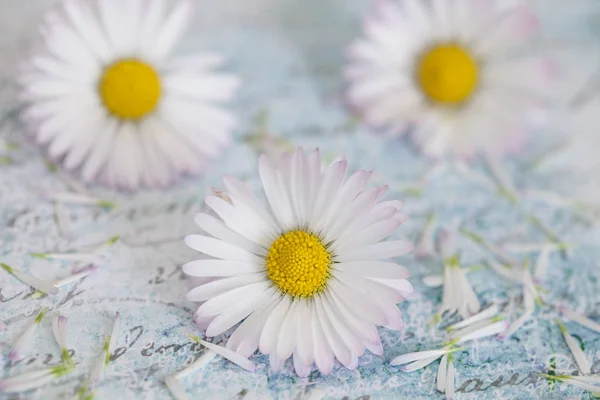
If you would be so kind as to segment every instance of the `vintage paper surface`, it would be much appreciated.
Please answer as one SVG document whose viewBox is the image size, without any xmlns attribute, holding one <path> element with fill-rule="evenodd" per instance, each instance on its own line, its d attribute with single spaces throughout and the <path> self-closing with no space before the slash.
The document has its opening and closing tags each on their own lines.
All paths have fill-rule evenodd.
<svg viewBox="0 0 600 400">
<path fill-rule="evenodd" d="M 599 232 L 569 209 L 526 200 L 516 208 L 491 189 L 460 176 L 449 164 L 436 166 L 414 154 L 405 143 L 370 135 L 341 106 L 343 46 L 358 33 L 358 19 L 367 1 L 319 1 L 269 0 L 198 2 L 196 21 L 181 51 L 207 48 L 223 52 L 230 61 L 228 68 L 240 74 L 245 84 L 235 108 L 242 122 L 235 143 L 203 178 L 186 179 L 170 190 L 146 191 L 131 196 L 93 187 L 94 195 L 118 202 L 114 210 L 67 205 L 71 239 L 59 233 L 53 205 L 43 199 L 44 192 L 69 190 L 59 174 L 49 170 L 39 149 L 29 140 L 16 118 L 18 111 L 13 81 L 17 62 L 26 52 L 41 13 L 53 2 L 37 0 L 0 0 L 0 137 L 19 146 L 10 152 L 11 162 L 0 167 L 0 261 L 50 281 L 70 274 L 71 264 L 32 258 L 31 252 L 60 252 L 93 247 L 118 234 L 121 238 L 97 273 L 62 290 L 58 296 L 32 299 L 32 290 L 0 270 L 0 319 L 8 328 L 0 333 L 0 378 L 57 363 L 60 352 L 51 335 L 51 318 L 44 318 L 22 362 L 8 363 L 8 350 L 41 307 L 47 306 L 68 316 L 68 340 L 78 366 L 76 373 L 60 382 L 21 397 L 0 395 L 0 399 L 70 399 L 88 374 L 110 330 L 115 311 L 122 313 L 122 331 L 107 374 L 97 392 L 97 399 L 172 399 L 163 382 L 165 376 L 183 368 L 204 351 L 191 343 L 187 335 L 199 333 L 192 322 L 193 304 L 184 300 L 189 284 L 180 271 L 180 265 L 198 256 L 181 241 L 186 234 L 197 232 L 192 216 L 203 207 L 203 197 L 212 186 L 219 187 L 223 173 L 235 174 L 259 189 L 256 162 L 259 151 L 277 152 L 291 145 L 321 148 L 327 161 L 345 153 L 353 169 L 374 169 L 374 183 L 391 185 L 386 199 L 402 199 L 412 219 L 396 235 L 416 241 L 430 212 L 435 212 L 439 224 L 448 225 L 457 220 L 492 242 L 543 243 L 546 237 L 526 220 L 525 212 L 532 212 L 575 249 L 565 254 L 551 254 L 543 297 L 553 304 L 566 304 L 600 320 Z M 412 271 L 416 295 L 400 306 L 407 326 L 402 333 L 380 330 L 385 353 L 382 358 L 365 353 L 354 372 L 337 365 L 327 378 L 314 371 L 307 380 L 295 377 L 289 362 L 281 373 L 270 374 L 266 357 L 253 357 L 259 368 L 253 375 L 219 358 L 182 383 L 192 398 L 261 399 L 303 399 L 322 391 L 325 399 L 421 399 L 444 398 L 434 390 L 437 362 L 424 370 L 407 374 L 388 364 L 394 356 L 419 349 L 433 349 L 444 339 L 443 330 L 429 327 L 441 301 L 441 288 L 426 288 L 420 281 L 424 275 L 441 272 L 442 265 L 433 260 L 416 262 L 411 254 L 400 261 Z M 590 395 L 562 384 L 551 384 L 537 375 L 552 364 L 565 372 L 577 369 L 555 323 L 558 313 L 545 306 L 516 335 L 505 341 L 485 341 L 455 357 L 457 399 L 588 399 Z M 564 43 L 547 39 L 545 51 L 556 50 L 583 69 L 592 70 L 593 54 L 600 41 L 593 39 L 600 11 L 593 1 L 541 1 L 536 2 L 547 38 L 565 37 Z M 521 291 L 484 267 L 468 275 L 482 303 L 517 301 Z M 568 192 L 568 185 L 554 175 L 529 169 L 526 158 L 505 164 L 517 186 L 524 191 L 538 189 Z M 600 335 L 570 322 L 566 326 L 583 343 L 594 373 L 600 373 Z M 478 265 L 490 256 L 464 237 L 459 240 L 464 265 Z M 429 184 L 418 188 L 419 179 L 429 171 Z M 478 174 L 489 177 L 484 169 L 475 167 Z M 226 335 L 213 341 L 225 343 Z M 529 254 L 534 263 L 538 253 Z"/>
</svg>

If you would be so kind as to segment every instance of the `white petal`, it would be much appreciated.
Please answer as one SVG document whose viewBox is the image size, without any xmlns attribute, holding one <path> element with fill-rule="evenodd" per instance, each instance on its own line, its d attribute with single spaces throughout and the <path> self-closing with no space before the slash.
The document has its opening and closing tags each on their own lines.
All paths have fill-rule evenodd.
<svg viewBox="0 0 600 400">
<path fill-rule="evenodd" d="M 3 379 L 0 379 L 0 392 L 5 393 L 18 393 L 27 391 L 41 387 L 57 379 L 58 377 L 52 373 L 52 368 L 42 370 L 24 373 L 24 374 Z"/>
<path fill-rule="evenodd" d="M 569 377 L 571 378 L 566 378 L 558 379 L 563 381 L 566 383 L 573 385 L 589 392 L 593 395 L 598 396 L 600 395 L 600 389 L 598 386 L 592 385 L 588 383 L 575 378 L 576 377 Z"/>
<path fill-rule="evenodd" d="M 199 343 L 206 347 L 210 350 L 234 363 L 247 371 L 254 372 L 255 366 L 253 362 L 231 350 L 224 347 L 213 344 L 200 339 L 197 339 Z"/>
<path fill-rule="evenodd" d="M 218 239 L 259 255 L 266 255 L 266 250 L 262 247 L 244 237 L 230 229 L 221 221 L 210 215 L 201 213 L 196 215 L 194 219 L 196 223 L 202 230 Z"/>
<path fill-rule="evenodd" d="M 269 316 L 264 325 L 260 336 L 259 347 L 261 353 L 266 354 L 275 353 L 279 331 L 283 322 L 291 303 L 289 296 L 284 295 L 277 304 Z"/>
<path fill-rule="evenodd" d="M 246 357 L 248 357 L 254 353 L 258 347 L 261 334 L 264 324 L 277 304 L 276 300 L 278 296 L 276 293 L 262 308 L 254 312 L 237 327 L 230 337 L 227 343 L 227 347 Z"/>
<path fill-rule="evenodd" d="M 435 359 L 439 358 L 451 351 L 450 349 L 440 349 L 438 350 L 434 350 L 424 351 L 409 353 L 396 357 L 389 363 L 392 365 L 401 365 L 424 359 L 430 359 L 435 357 Z"/>
<path fill-rule="evenodd" d="M 194 301 L 198 302 L 205 301 L 234 289 L 265 280 L 264 274 L 256 273 L 254 274 L 245 274 L 217 280 L 198 286 L 189 291 L 186 298 L 190 301 Z"/>
<path fill-rule="evenodd" d="M 293 228 L 294 220 L 291 205 L 277 170 L 276 170 L 267 156 L 264 153 L 259 159 L 259 171 L 263 186 L 264 191 L 274 216 L 275 216 L 283 230 L 285 230 Z"/>
<path fill-rule="evenodd" d="M 10 267 L 5 264 L 0 264 L 0 266 L 16 278 L 22 282 L 36 289 L 37 290 L 47 294 L 55 295 L 59 293 L 59 289 L 51 283 L 31 276 L 20 271 Z"/>
<path fill-rule="evenodd" d="M 236 178 L 228 175 L 225 175 L 223 181 L 228 193 L 231 197 L 236 205 L 240 202 L 242 202 L 246 204 L 272 228 L 277 231 L 278 227 L 270 213 L 252 191 L 243 183 Z"/>
<path fill-rule="evenodd" d="M 211 237 L 200 235 L 190 235 L 185 237 L 185 243 L 192 249 L 213 257 L 226 260 L 260 264 L 265 260 L 257 256 L 238 247 Z"/>
<path fill-rule="evenodd" d="M 311 308 L 310 312 L 311 314 L 312 326 L 314 341 L 314 354 L 315 364 L 320 372 L 324 375 L 328 375 L 333 368 L 334 362 L 334 355 L 320 322 L 316 311 L 314 302 L 311 302 Z"/>
<path fill-rule="evenodd" d="M 200 317 L 205 316 L 205 317 L 217 315 L 232 307 L 240 302 L 240 299 L 246 299 L 254 297 L 264 291 L 269 287 L 268 283 L 263 281 L 234 289 L 212 298 L 201 305 L 196 312 L 196 315 Z"/>
<path fill-rule="evenodd" d="M 295 346 L 295 333 L 297 324 L 298 308 L 300 305 L 300 301 L 294 301 L 290 306 L 282 322 L 277 343 L 276 350 L 277 358 L 280 360 L 286 360 L 291 356 Z"/>
<path fill-rule="evenodd" d="M 390 279 L 403 279 L 410 276 L 410 272 L 404 267 L 394 263 L 381 261 L 356 261 L 352 262 L 345 262 L 334 264 L 335 269 L 338 269 L 347 273 L 368 277 Z"/>
<path fill-rule="evenodd" d="M 297 356 L 304 365 L 312 365 L 314 361 L 314 356 L 313 352 L 314 348 L 313 341 L 313 333 L 311 327 L 311 318 L 313 317 L 310 313 L 310 307 L 308 302 L 303 302 L 299 305 L 295 335 L 296 349 L 293 357 Z"/>
<path fill-rule="evenodd" d="M 454 365 L 451 357 L 448 364 L 447 378 L 446 381 L 446 398 L 449 400 L 454 400 L 455 392 L 455 387 L 454 383 L 455 377 L 455 372 Z"/>
<path fill-rule="evenodd" d="M 381 325 L 385 324 L 387 318 L 383 310 L 374 302 L 371 299 L 364 296 L 359 292 L 347 286 L 341 282 L 335 279 L 330 279 L 329 286 L 333 290 L 355 315 L 364 320 L 376 325 Z"/>
<path fill-rule="evenodd" d="M 496 316 L 500 312 L 498 305 L 494 303 L 481 312 L 473 315 L 470 317 L 452 325 L 451 325 L 445 329 L 449 330 L 457 330 L 471 325 L 477 322 Z"/>
<path fill-rule="evenodd" d="M 305 378 L 309 375 L 312 370 L 312 364 L 303 364 L 296 352 L 293 355 L 293 363 L 296 374 L 301 378 Z"/>
<path fill-rule="evenodd" d="M 367 278 L 362 277 L 340 271 L 336 272 L 336 278 L 348 286 L 362 292 L 366 292 L 374 298 L 377 297 L 382 299 L 390 303 L 395 304 L 400 303 L 404 299 L 401 293 L 388 286 Z"/>
<path fill-rule="evenodd" d="M 67 321 L 65 317 L 59 314 L 56 314 L 53 319 L 52 324 L 52 328 L 55 340 L 59 345 L 62 349 L 67 349 L 66 340 L 66 325 Z"/>
<path fill-rule="evenodd" d="M 581 372 L 586 375 L 591 373 L 591 368 L 589 362 L 586 357 L 584 353 L 581 349 L 577 340 L 565 330 L 562 330 L 563 336 Z"/>
<path fill-rule="evenodd" d="M 504 339 L 509 337 L 521 328 L 527 321 L 531 316 L 533 312 L 529 311 L 523 314 L 518 318 L 511 323 L 506 330 L 499 335 L 499 339 Z"/>
<path fill-rule="evenodd" d="M 423 368 L 428 365 L 432 363 L 441 357 L 441 354 L 440 356 L 428 358 L 416 361 L 410 364 L 404 366 L 400 369 L 404 372 L 412 372 Z"/>
<path fill-rule="evenodd" d="M 188 275 L 199 277 L 206 277 L 233 276 L 261 272 L 262 268 L 255 264 L 241 262 L 222 260 L 197 260 L 184 264 L 181 269 Z"/>
<path fill-rule="evenodd" d="M 352 313 L 337 294 L 331 290 L 329 299 L 334 310 L 345 322 L 352 331 L 357 335 L 362 338 L 365 344 L 370 344 L 370 347 L 374 347 L 379 341 L 379 335 L 375 326 Z"/>
<path fill-rule="evenodd" d="M 464 336 L 459 339 L 458 343 L 463 343 L 468 341 L 482 338 L 499 334 L 505 331 L 508 325 L 506 321 L 498 321 L 486 327 L 480 329 Z"/>
<path fill-rule="evenodd" d="M 336 358 L 345 366 L 350 369 L 352 365 L 352 355 L 350 350 L 345 343 L 343 343 L 339 334 L 331 322 L 329 317 L 326 313 L 320 297 L 315 297 L 314 301 L 316 313 L 320 322 L 320 325 L 323 330 L 324 335 Z"/>
<path fill-rule="evenodd" d="M 335 242 L 331 247 L 333 252 L 340 253 L 347 249 L 362 245 L 366 245 L 380 241 L 391 235 L 403 222 L 398 213 L 398 217 L 393 217 L 389 219 L 377 222 L 363 230 L 355 232 L 350 235 L 342 237 Z"/>
<path fill-rule="evenodd" d="M 600 333 L 600 324 L 599 324 L 583 315 L 572 310 L 566 307 L 560 307 L 560 312 L 565 316 L 575 322 L 587 328 Z"/>
<path fill-rule="evenodd" d="M 346 160 L 342 160 L 335 163 L 328 168 L 323 175 L 320 188 L 319 189 L 310 215 L 309 222 L 309 226 L 316 226 L 331 203 L 342 186 L 347 170 L 347 164 Z"/>
<path fill-rule="evenodd" d="M 158 59 L 162 59 L 169 54 L 175 44 L 181 37 L 183 33 L 188 26 L 193 16 L 193 2 L 186 0 L 180 0 L 174 7 L 171 12 L 160 27 L 160 32 L 156 37 L 156 41 L 154 45 L 153 53 Z"/>
<path fill-rule="evenodd" d="M 173 375 L 172 375 L 176 380 L 182 379 L 194 373 L 208 364 L 215 358 L 217 354 L 207 349 L 204 354 L 203 354 L 193 363 L 184 369 Z"/>
<path fill-rule="evenodd" d="M 46 312 L 46 309 L 42 309 L 36 317 L 22 334 L 18 337 L 9 354 L 9 359 L 13 361 L 17 360 L 22 358 L 23 354 L 22 353 L 26 346 L 29 345 L 33 338 L 41 320 Z"/>
<path fill-rule="evenodd" d="M 437 390 L 443 393 L 446 391 L 447 372 L 448 366 L 448 355 L 444 354 L 440 362 L 439 366 L 436 380 L 436 384 Z"/>
<path fill-rule="evenodd" d="M 255 294 L 242 297 L 245 301 L 232 305 L 226 309 L 209 324 L 206 330 L 206 336 L 213 337 L 219 335 L 238 323 L 265 304 L 275 291 L 274 289 L 270 288 L 265 290 L 255 292 Z M 196 315 L 203 316 L 197 311 Z M 267 288 L 267 285 L 263 285 L 262 288 Z M 210 300 L 205 303 L 206 305 Z"/>
<path fill-rule="evenodd" d="M 268 246 L 278 237 L 273 235 L 273 231 L 263 222 L 255 218 L 251 215 L 244 215 L 236 208 L 224 200 L 216 196 L 208 196 L 205 200 L 206 204 L 213 209 L 229 228 L 250 240 L 258 244 L 262 244 Z"/>
<path fill-rule="evenodd" d="M 400 240 L 398 241 L 390 241 L 377 243 L 347 250 L 336 256 L 336 261 L 343 262 L 362 260 L 381 260 L 401 256 L 409 253 L 414 249 L 414 245 L 410 242 Z"/>
<path fill-rule="evenodd" d="M 114 352 L 118 339 L 119 333 L 120 335 L 121 320 L 120 313 L 116 312 L 110 337 L 109 338 L 109 343 L 107 352 L 110 356 Z"/>
</svg>

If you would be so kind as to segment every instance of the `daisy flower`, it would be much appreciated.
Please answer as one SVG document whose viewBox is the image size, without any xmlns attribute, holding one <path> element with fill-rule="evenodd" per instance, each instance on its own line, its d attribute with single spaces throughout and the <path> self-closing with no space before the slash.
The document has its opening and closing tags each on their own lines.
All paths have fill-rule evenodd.
<svg viewBox="0 0 600 400">
<path fill-rule="evenodd" d="M 264 153 L 259 160 L 259 171 L 268 206 L 264 205 L 248 187 L 234 177 L 226 176 L 223 181 L 231 202 L 210 194 L 205 202 L 218 217 L 200 213 L 195 220 L 206 234 L 187 236 L 186 244 L 209 258 L 190 262 L 183 266 L 184 272 L 193 277 L 220 278 L 196 287 L 188 293 L 188 300 L 203 302 L 196 311 L 195 318 L 206 322 L 206 336 L 215 337 L 237 325 L 225 346 L 247 358 L 257 350 L 269 356 L 272 369 L 277 370 L 291 356 L 297 375 L 305 377 L 312 371 L 313 362 L 323 375 L 331 372 L 335 359 L 349 369 L 354 369 L 365 348 L 379 356 L 383 351 L 376 325 L 399 331 L 404 326 L 397 304 L 412 292 L 407 269 L 388 259 L 406 254 L 414 248 L 412 244 L 402 240 L 381 241 L 393 234 L 408 217 L 398 212 L 402 204 L 397 201 L 381 201 L 388 187 L 364 187 L 372 173 L 360 170 L 346 179 L 347 161 L 342 158 L 323 170 L 319 150 L 306 154 L 302 149 L 284 154 L 274 162 Z"/>
<path fill-rule="evenodd" d="M 220 56 L 210 53 L 175 58 L 170 54 L 189 24 L 193 13 L 193 1 L 132 0 L 126 1 L 66 0 L 48 14 L 40 30 L 42 43 L 25 64 L 20 77 L 23 98 L 27 104 L 23 116 L 40 143 L 46 146 L 50 158 L 62 162 L 67 170 L 78 169 L 84 182 L 99 181 L 110 186 L 133 189 L 143 186 L 162 186 L 172 183 L 181 173 L 200 173 L 211 158 L 216 157 L 227 143 L 236 119 L 219 104 L 231 100 L 239 83 L 238 78 L 213 71 L 224 62 Z"/>
<path fill-rule="evenodd" d="M 515 52 L 535 31 L 537 21 L 525 6 L 500 7 L 501 1 L 460 0 L 435 0 L 431 1 L 407 0 L 400 2 L 381 0 L 364 22 L 364 36 L 350 45 L 348 55 L 351 60 L 344 73 L 349 82 L 348 99 L 369 124 L 383 127 L 392 134 L 401 135 L 410 130 L 413 143 L 425 154 L 432 157 L 453 156 L 457 158 L 469 158 L 480 152 L 493 157 L 520 150 L 524 142 L 523 133 L 530 111 L 537 106 L 539 94 L 546 87 L 547 63 L 541 60 L 515 56 Z"/>
</svg>

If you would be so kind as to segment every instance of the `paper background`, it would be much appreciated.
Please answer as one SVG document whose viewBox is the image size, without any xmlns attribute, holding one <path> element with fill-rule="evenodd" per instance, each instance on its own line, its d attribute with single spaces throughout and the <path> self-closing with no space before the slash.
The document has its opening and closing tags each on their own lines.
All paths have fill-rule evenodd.
<svg viewBox="0 0 600 400">
<path fill-rule="evenodd" d="M 121 312 L 123 323 L 114 359 L 97 394 L 97 399 L 171 399 L 162 379 L 185 366 L 202 352 L 191 345 L 186 335 L 197 332 L 191 319 L 194 305 L 184 300 L 188 285 L 178 266 L 198 256 L 183 244 L 183 235 L 197 231 L 192 220 L 210 186 L 219 187 L 223 173 L 235 174 L 258 189 L 256 162 L 258 150 L 277 151 L 269 142 L 244 139 L 247 135 L 269 134 L 307 148 L 320 147 L 328 160 L 345 153 L 353 169 L 374 169 L 374 182 L 391 186 L 386 198 L 404 200 L 411 219 L 396 236 L 416 240 L 429 212 L 434 211 L 443 226 L 459 220 L 491 241 L 544 242 L 544 236 L 524 220 L 523 214 L 494 193 L 464 179 L 443 167 L 419 196 L 407 196 L 406 184 L 417 181 L 432 163 L 419 157 L 404 143 L 370 135 L 367 128 L 357 124 L 341 105 L 343 84 L 338 74 L 344 62 L 342 47 L 359 34 L 359 14 L 366 9 L 368 1 L 308 0 L 198 1 L 195 23 L 180 50 L 214 49 L 229 57 L 229 69 L 240 74 L 245 83 L 234 109 L 241 119 L 236 142 L 203 178 L 186 179 L 170 190 L 123 194 L 92 187 L 97 196 L 116 200 L 120 206 L 111 212 L 87 207 L 67 207 L 73 236 L 69 241 L 58 233 L 52 205 L 41 198 L 45 191 L 67 189 L 60 176 L 48 170 L 41 151 L 31 143 L 16 118 L 18 108 L 13 83 L 17 60 L 24 56 L 43 11 L 53 2 L 37 0 L 0 0 L 0 136 L 21 146 L 10 153 L 14 163 L 0 167 L 0 261 L 49 280 L 70 275 L 70 265 L 31 258 L 30 252 L 57 252 L 97 245 L 117 234 L 122 238 L 96 274 L 61 291 L 58 297 L 33 300 L 29 288 L 0 271 L 0 317 L 9 327 L 0 333 L 1 377 L 54 364 L 60 352 L 52 338 L 50 318 L 44 319 L 24 361 L 10 366 L 6 357 L 11 346 L 43 305 L 60 311 L 69 318 L 69 342 L 78 366 L 76 374 L 53 385 L 21 397 L 0 395 L 0 399 L 69 399 L 80 385 L 110 331 L 115 310 Z M 441 289 L 426 289 L 420 282 L 421 276 L 442 271 L 437 261 L 416 262 L 411 255 L 401 260 L 412 272 L 416 293 L 413 299 L 400 305 L 407 327 L 402 333 L 381 330 L 385 354 L 382 358 L 366 354 L 353 372 L 337 365 L 327 378 L 315 372 L 307 380 L 296 378 L 289 362 L 282 373 L 269 373 L 266 357 L 254 357 L 259 369 L 252 375 L 219 358 L 183 383 L 192 398 L 261 399 L 301 399 L 317 388 L 325 390 L 327 399 L 420 399 L 443 398 L 434 388 L 437 365 L 407 375 L 388 363 L 397 354 L 436 347 L 443 339 L 441 330 L 430 331 L 429 324 L 441 301 Z M 535 374 L 546 369 L 554 356 L 559 369 L 576 369 L 554 321 L 558 314 L 545 307 L 507 342 L 485 341 L 456 357 L 458 399 L 465 399 L 586 399 L 590 396 L 563 384 L 550 385 Z M 565 259 L 551 255 L 545 297 L 557 304 L 567 304 L 598 319 L 600 302 L 598 256 L 599 231 L 583 223 L 570 210 L 527 201 L 522 207 L 535 213 L 565 241 L 579 246 Z M 579 89 L 598 58 L 600 7 L 595 1 L 538 0 L 534 3 L 543 20 L 543 34 L 535 48 L 557 58 L 567 92 Z M 527 170 L 531 156 L 504 164 L 520 189 L 570 190 L 568 175 Z M 518 298 L 520 291 L 488 270 L 470 273 L 470 280 L 483 303 Z M 600 374 L 600 336 L 570 322 L 566 327 L 583 341 L 594 371 Z M 459 242 L 465 265 L 476 264 L 489 256 L 463 238 Z M 559 124 L 540 132 L 531 154 L 545 147 Z"/>
</svg>

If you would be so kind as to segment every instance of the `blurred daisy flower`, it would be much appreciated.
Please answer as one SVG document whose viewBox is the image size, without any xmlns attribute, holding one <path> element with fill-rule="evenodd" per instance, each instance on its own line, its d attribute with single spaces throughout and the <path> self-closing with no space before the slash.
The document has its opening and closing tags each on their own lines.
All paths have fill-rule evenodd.
<svg viewBox="0 0 600 400">
<path fill-rule="evenodd" d="M 99 181 L 110 186 L 132 189 L 168 185 L 185 173 L 195 174 L 203 171 L 210 159 L 217 156 L 228 142 L 230 133 L 236 122 L 234 117 L 219 104 L 232 99 L 239 82 L 237 77 L 213 71 L 224 62 L 219 55 L 209 53 L 172 58 L 171 52 L 190 22 L 193 11 L 193 1 L 185 0 L 170 2 L 161 0 L 91 1 L 67 0 L 48 13 L 40 29 L 41 43 L 24 65 L 20 75 L 23 99 L 27 104 L 23 117 L 53 160 L 62 161 L 66 170 L 79 169 L 84 182 Z"/>
<path fill-rule="evenodd" d="M 195 220 L 206 234 L 187 236 L 186 245 L 211 258 L 192 261 L 182 267 L 192 277 L 209 277 L 217 279 L 193 288 L 188 294 L 188 300 L 202 302 L 194 316 L 206 326 L 206 337 L 217 336 L 239 324 L 228 339 L 227 347 L 246 358 L 257 350 L 270 356 L 271 368 L 276 371 L 292 356 L 296 374 L 306 378 L 315 364 L 322 374 L 330 373 L 336 359 L 347 368 L 354 369 L 365 349 L 379 355 L 383 352 L 377 325 L 399 331 L 404 325 L 397 304 L 412 292 L 407 269 L 389 259 L 412 252 L 413 245 L 403 240 L 381 241 L 394 233 L 408 217 L 400 212 L 401 203 L 397 201 L 381 201 L 388 187 L 365 187 L 372 173 L 361 170 L 346 179 L 347 161 L 342 158 L 323 170 L 319 150 L 307 154 L 301 149 L 284 154 L 274 162 L 264 154 L 260 157 L 259 170 L 268 207 L 243 183 L 229 175 L 224 178 L 225 189 L 231 201 L 215 196 L 207 196 L 206 203 L 218 217 L 200 213 Z"/>
<path fill-rule="evenodd" d="M 413 142 L 424 154 L 434 157 L 452 156 L 458 158 L 470 158 L 480 152 L 494 158 L 520 150 L 524 144 L 526 126 L 540 102 L 540 93 L 547 93 L 548 64 L 544 60 L 516 55 L 519 46 L 530 37 L 537 27 L 537 21 L 525 6 L 518 5 L 509 9 L 501 2 L 473 0 L 405 0 L 400 3 L 389 0 L 379 0 L 364 24 L 364 36 L 351 44 L 347 52 L 351 61 L 344 72 L 349 82 L 348 100 L 369 124 L 384 128 L 393 135 L 402 135 L 409 130 Z"/>
</svg>

